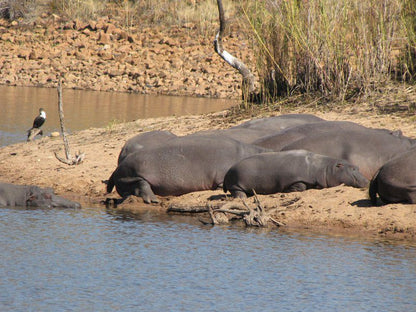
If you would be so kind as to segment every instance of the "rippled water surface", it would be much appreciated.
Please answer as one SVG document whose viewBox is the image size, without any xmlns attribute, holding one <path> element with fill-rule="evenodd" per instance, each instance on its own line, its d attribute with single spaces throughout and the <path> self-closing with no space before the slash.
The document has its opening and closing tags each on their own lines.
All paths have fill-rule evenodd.
<svg viewBox="0 0 416 312">
<path fill-rule="evenodd" d="M 248 230 L 236 227 L 214 227 L 201 225 L 195 218 L 172 216 L 158 216 L 149 212 L 132 219 L 93 209 L 75 210 L 40 210 L 0 208 L 0 311 L 380 311 L 416 311 L 416 246 L 326 236 L 315 236 L 277 231 Z"/>
<path fill-rule="evenodd" d="M 123 93 L 74 90 L 63 89 L 63 102 L 66 130 L 73 131 L 95 127 L 104 127 L 114 122 L 125 122 L 145 118 L 181 115 L 200 114 L 222 110 L 236 104 L 236 101 L 221 99 L 147 95 Z M 58 98 L 56 89 L 50 88 L 37 88 L 0 86 L 0 146 L 26 140 L 26 131 L 31 127 L 40 107 L 45 108 L 47 115 L 47 120 L 43 127 L 45 135 L 60 129 L 58 109 Z"/>
</svg>

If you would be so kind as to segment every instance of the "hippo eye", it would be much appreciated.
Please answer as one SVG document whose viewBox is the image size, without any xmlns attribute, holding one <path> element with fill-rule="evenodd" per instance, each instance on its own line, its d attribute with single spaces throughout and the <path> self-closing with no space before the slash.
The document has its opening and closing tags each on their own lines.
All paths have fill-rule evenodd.
<svg viewBox="0 0 416 312">
<path fill-rule="evenodd" d="M 341 163 L 339 163 L 335 166 L 338 168 L 342 168 L 345 166 Z"/>
</svg>

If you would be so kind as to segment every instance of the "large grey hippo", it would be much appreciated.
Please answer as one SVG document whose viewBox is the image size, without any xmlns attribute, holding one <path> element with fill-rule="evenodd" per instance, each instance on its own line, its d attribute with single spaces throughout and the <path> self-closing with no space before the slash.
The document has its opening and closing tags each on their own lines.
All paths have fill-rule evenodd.
<svg viewBox="0 0 416 312">
<path fill-rule="evenodd" d="M 175 138 L 158 147 L 152 148 L 146 148 L 128 155 L 118 166 L 109 179 L 106 192 L 112 192 L 114 185 L 118 193 L 123 197 L 130 195 L 142 196 L 144 203 L 159 202 L 155 194 L 163 196 L 179 195 L 195 191 L 212 190 L 222 186 L 224 175 L 231 166 L 242 159 L 252 155 L 268 151 L 267 149 L 239 142 L 225 137 L 211 136 L 187 136 Z"/>
<path fill-rule="evenodd" d="M 412 204 L 416 203 L 416 149 L 414 148 L 399 155 L 382 166 L 370 182 L 369 193 L 371 201 L 373 205 L 377 205 L 377 194 L 379 194 L 380 199 L 385 203 L 408 203 Z"/>
<path fill-rule="evenodd" d="M 241 128 L 260 129 L 272 131 L 279 131 L 291 127 L 298 125 L 317 122 L 321 122 L 326 120 L 321 118 L 314 115 L 308 114 L 286 114 L 284 115 L 274 116 L 262 118 L 254 119 L 248 121 L 236 126 L 231 128 Z"/>
<path fill-rule="evenodd" d="M 344 121 L 322 121 L 324 122 L 309 123 L 287 128 L 278 132 L 274 134 L 262 137 L 252 142 L 252 144 L 260 146 L 271 149 L 275 151 L 280 151 L 283 147 L 300 139 L 318 134 L 326 133 L 334 131 L 343 130 L 362 130 L 367 128 L 358 124 L 352 122 Z"/>
<path fill-rule="evenodd" d="M 291 143 L 285 146 L 280 150 L 284 151 L 298 149 L 303 149 L 311 151 L 315 153 L 349 161 L 352 164 L 360 168 L 360 172 L 370 180 L 380 167 L 395 156 L 408 150 L 415 146 L 415 140 L 399 135 L 392 134 L 386 131 L 380 131 L 376 129 L 367 129 L 362 130 L 335 130 L 330 132 L 311 135 Z"/>
<path fill-rule="evenodd" d="M 354 187 L 366 187 L 369 181 L 360 173 L 357 167 L 352 165 L 346 161 L 341 159 L 336 159 L 302 150 L 294 150 L 283 152 L 274 152 L 258 154 L 244 159 L 232 166 L 226 174 L 224 180 L 223 189 L 225 192 L 230 191 L 234 197 L 244 198 L 248 195 L 253 195 L 253 190 L 259 194 L 270 194 L 281 192 L 303 191 L 307 189 L 314 188 L 319 189 L 331 187 L 343 184 Z"/>
<path fill-rule="evenodd" d="M 262 137 L 267 136 L 276 132 L 271 130 L 261 129 L 239 128 L 229 128 L 227 129 L 218 129 L 196 132 L 190 135 L 215 135 L 219 137 L 227 137 L 245 143 L 250 144 Z"/>
<path fill-rule="evenodd" d="M 126 142 L 122 148 L 118 158 L 118 164 L 129 154 L 133 152 L 137 151 L 145 147 L 153 147 L 163 143 L 177 136 L 169 131 L 154 130 L 156 131 L 152 131 L 141 133 L 133 137 L 126 141 Z"/>
<path fill-rule="evenodd" d="M 79 203 L 71 201 L 59 196 L 55 195 L 52 188 L 41 188 L 37 186 L 31 185 L 17 185 L 6 183 L 0 183 L 0 206 L 21 206 L 42 207 L 46 207 L 50 208 L 54 207 L 69 208 L 80 208 L 81 206 Z"/>
</svg>

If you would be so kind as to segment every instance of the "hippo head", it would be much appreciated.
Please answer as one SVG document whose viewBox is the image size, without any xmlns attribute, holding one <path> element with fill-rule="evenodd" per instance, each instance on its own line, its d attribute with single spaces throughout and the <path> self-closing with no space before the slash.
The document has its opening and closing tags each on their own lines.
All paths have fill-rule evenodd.
<svg viewBox="0 0 416 312">
<path fill-rule="evenodd" d="M 34 186 L 30 188 L 29 193 L 27 197 L 26 204 L 28 206 L 36 207 L 59 208 L 73 208 L 77 209 L 82 207 L 79 203 L 71 201 L 59 196 L 55 195 L 53 189 L 49 188 L 41 188 Z"/>
<path fill-rule="evenodd" d="M 329 168 L 329 172 L 327 172 L 327 181 L 328 187 L 330 187 L 342 184 L 349 186 L 360 188 L 366 187 L 370 181 L 365 177 L 363 176 L 359 170 L 359 168 L 353 165 L 346 161 L 342 160 L 336 160 Z"/>
</svg>

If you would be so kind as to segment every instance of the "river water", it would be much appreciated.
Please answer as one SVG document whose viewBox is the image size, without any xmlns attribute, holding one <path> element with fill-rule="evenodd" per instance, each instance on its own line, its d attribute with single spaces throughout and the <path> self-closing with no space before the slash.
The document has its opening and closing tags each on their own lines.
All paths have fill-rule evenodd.
<svg viewBox="0 0 416 312">
<path fill-rule="evenodd" d="M 194 217 L 162 215 L 147 210 L 134 218 L 90 207 L 80 210 L 4 208 L 0 209 L 0 311 L 416 311 L 416 245 L 294 232 L 278 230 L 267 231 L 230 226 L 204 226 Z M 67 127 L 72 131 L 93 127 L 102 127 L 114 120 L 128 121 L 140 118 L 203 113 L 223 109 L 230 106 L 229 102 L 204 99 L 141 96 L 137 95 L 64 90 L 64 107 Z M 49 117 L 43 131 L 47 132 L 59 129 L 55 89 L 0 87 L 2 94 L 0 102 L 0 146 L 25 140 L 25 134 L 40 106 L 46 109 Z"/>
<path fill-rule="evenodd" d="M 63 103 L 65 119 L 65 126 L 68 132 L 95 127 L 105 127 L 113 122 L 126 122 L 144 118 L 200 114 L 223 110 L 237 104 L 236 101 L 221 99 L 147 95 L 123 93 L 63 89 Z M 46 135 L 53 131 L 60 131 L 58 108 L 58 101 L 57 90 L 52 88 L 42 88 L 20 87 L 0 86 L 0 146 L 8 145 L 26 140 L 27 135 L 26 131 L 31 127 L 40 107 L 44 108 L 47 114 L 47 119 L 42 129 Z"/>
<path fill-rule="evenodd" d="M 160 216 L 147 211 L 133 218 L 93 209 L 75 210 L 56 210 L 1 208 L 0 213 L 0 242 L 2 250 L 0 254 L 0 311 L 416 311 L 416 246 L 377 241 L 368 241 L 351 238 L 242 228 L 234 226 L 214 227 L 199 224 L 195 218 L 179 216 Z"/>
</svg>

